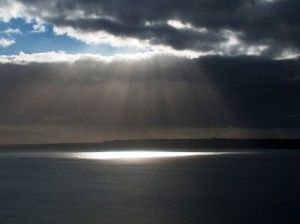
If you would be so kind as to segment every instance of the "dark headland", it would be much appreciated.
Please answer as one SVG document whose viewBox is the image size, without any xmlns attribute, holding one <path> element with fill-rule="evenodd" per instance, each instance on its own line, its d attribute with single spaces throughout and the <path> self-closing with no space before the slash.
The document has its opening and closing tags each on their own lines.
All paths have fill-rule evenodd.
<svg viewBox="0 0 300 224">
<path fill-rule="evenodd" d="M 195 150 L 200 149 L 300 149 L 300 139 L 138 139 L 136 140 L 117 140 L 107 141 L 96 143 L 67 143 L 49 144 L 5 145 L 0 145 L 0 151 L 15 150 L 36 150 L 40 151 L 45 150 L 80 150 L 84 151 L 93 150 L 97 151 L 106 150 L 122 150 L 161 149 L 178 149 L 182 150 L 193 149 Z"/>
</svg>

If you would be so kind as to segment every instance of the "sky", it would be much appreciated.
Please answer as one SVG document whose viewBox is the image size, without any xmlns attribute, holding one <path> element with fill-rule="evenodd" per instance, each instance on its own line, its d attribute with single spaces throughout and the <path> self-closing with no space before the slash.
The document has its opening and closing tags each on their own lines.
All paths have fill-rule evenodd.
<svg viewBox="0 0 300 224">
<path fill-rule="evenodd" d="M 96 0 L 0 0 L 0 144 L 48 142 L 82 142 L 110 139 L 140 138 L 263 137 L 289 138 L 300 137 L 300 28 L 299 0 L 230 0 L 226 1 L 212 0 L 143 0 Z"/>
</svg>

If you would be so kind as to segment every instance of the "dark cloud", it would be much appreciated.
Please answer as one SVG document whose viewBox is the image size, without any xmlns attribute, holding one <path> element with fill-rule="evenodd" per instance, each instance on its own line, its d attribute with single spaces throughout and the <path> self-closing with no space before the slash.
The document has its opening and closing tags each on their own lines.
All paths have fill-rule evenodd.
<svg viewBox="0 0 300 224">
<path fill-rule="evenodd" d="M 109 63 L 81 60 L 73 64 L 63 63 L 41 64 L 33 63 L 26 65 L 4 64 L 0 65 L 0 124 L 18 124 L 77 125 L 120 127 L 226 127 L 233 126 L 237 127 L 270 128 L 300 128 L 300 60 L 288 60 L 276 61 L 259 57 L 205 57 L 198 59 L 184 59 L 162 56 L 158 56 L 150 59 L 134 61 L 117 61 Z"/>
<path fill-rule="evenodd" d="M 105 0 L 101 1 L 91 0 L 85 1 L 75 0 L 42 1 L 32 0 L 18 0 L 32 7 L 28 8 L 32 15 L 38 15 L 42 18 L 58 26 L 69 26 L 80 30 L 84 32 L 91 31 L 105 31 L 116 36 L 127 37 L 133 37 L 144 40 L 149 40 L 154 44 L 162 44 L 170 46 L 176 49 L 207 50 L 215 50 L 221 47 L 220 45 L 226 36 L 222 31 L 229 30 L 239 33 L 239 37 L 244 43 L 251 46 L 264 44 L 269 46 L 269 55 L 273 56 L 288 48 L 299 50 L 300 44 L 300 30 L 299 26 L 300 18 L 298 11 L 300 7 L 300 2 L 296 0 L 277 0 L 273 1 L 257 0 L 232 0 L 223 2 L 218 0 L 197 0 L 193 1 L 171 0 L 148 0 L 144 1 L 136 0 Z M 181 29 L 177 30 L 166 22 L 171 19 L 180 21 L 184 23 L 189 23 L 195 27 L 207 28 L 207 33 L 201 33 L 190 30 Z M 74 16 L 78 10 L 83 14 L 80 18 Z"/>
<path fill-rule="evenodd" d="M 81 30 L 90 32 L 103 30 L 113 35 L 120 37 L 126 37 L 137 38 L 141 40 L 149 40 L 153 44 L 157 45 L 161 44 L 171 46 L 175 49 L 180 50 L 187 49 L 208 51 L 211 50 L 218 50 L 218 45 L 227 40 L 222 33 L 217 31 L 202 32 L 198 32 L 194 30 L 178 30 L 171 26 L 161 22 L 154 25 L 149 26 L 145 24 L 141 25 L 133 24 L 128 24 L 127 22 L 113 21 L 106 19 L 85 19 L 75 20 L 57 18 L 50 21 L 59 26 L 69 26 L 74 27 Z"/>
</svg>

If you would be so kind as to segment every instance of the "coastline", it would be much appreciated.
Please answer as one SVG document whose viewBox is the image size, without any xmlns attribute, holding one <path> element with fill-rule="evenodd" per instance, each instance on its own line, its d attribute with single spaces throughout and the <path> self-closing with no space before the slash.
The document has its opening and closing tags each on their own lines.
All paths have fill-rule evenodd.
<svg viewBox="0 0 300 224">
<path fill-rule="evenodd" d="M 123 150 L 160 149 L 188 150 L 195 149 L 193 150 L 210 149 L 284 149 L 295 150 L 300 149 L 300 139 L 138 139 L 134 140 L 115 140 L 96 143 L 65 143 L 43 144 L 20 144 L 0 145 L 0 152 L 13 151 L 51 151 L 85 151 L 118 150 Z"/>
</svg>

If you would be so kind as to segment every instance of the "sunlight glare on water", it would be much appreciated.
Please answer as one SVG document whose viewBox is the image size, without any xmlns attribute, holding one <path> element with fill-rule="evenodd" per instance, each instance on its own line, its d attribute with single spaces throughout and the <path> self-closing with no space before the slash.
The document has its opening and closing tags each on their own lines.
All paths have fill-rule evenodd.
<svg viewBox="0 0 300 224">
<path fill-rule="evenodd" d="M 133 159 L 154 158 L 160 158 L 179 157 L 195 156 L 206 155 L 212 155 L 216 153 L 214 152 L 177 152 L 157 151 L 108 151 L 104 152 L 86 152 L 76 153 L 76 158 L 83 159 Z"/>
</svg>

